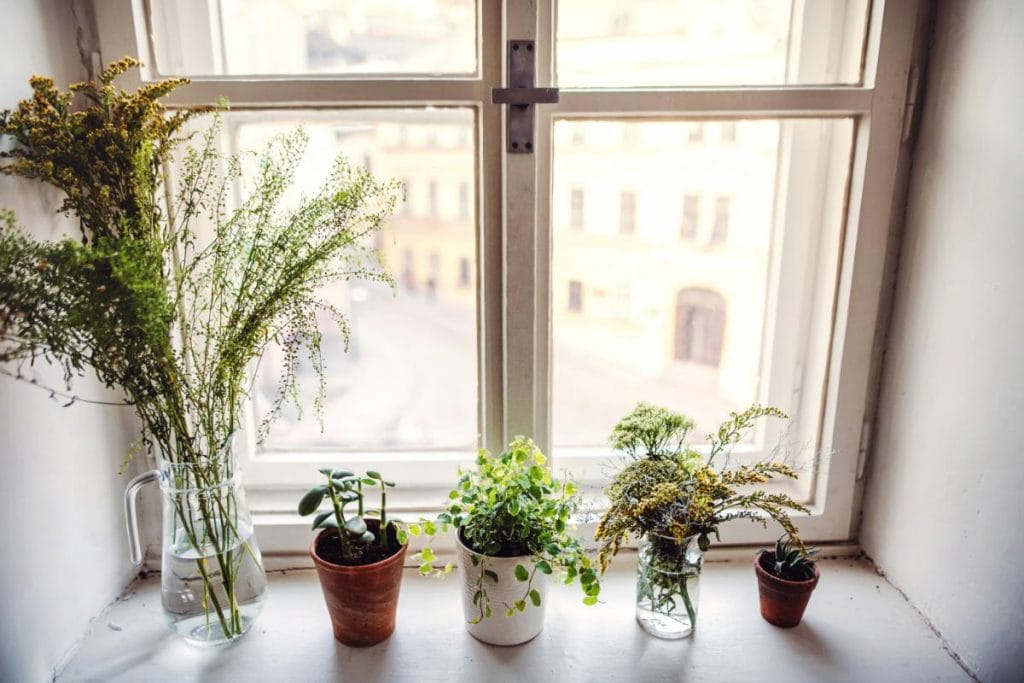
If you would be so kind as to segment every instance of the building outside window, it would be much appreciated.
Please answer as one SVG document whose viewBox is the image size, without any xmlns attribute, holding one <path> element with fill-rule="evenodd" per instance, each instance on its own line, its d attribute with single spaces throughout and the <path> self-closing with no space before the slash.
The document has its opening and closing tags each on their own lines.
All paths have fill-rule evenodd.
<svg viewBox="0 0 1024 683">
<path fill-rule="evenodd" d="M 619 232 L 625 235 L 634 234 L 636 227 L 636 195 L 632 192 L 622 192 L 620 196 L 620 209 Z"/>
<path fill-rule="evenodd" d="M 582 189 L 572 188 L 570 198 L 570 219 L 569 223 L 571 228 L 577 230 L 583 230 L 584 226 L 584 193 Z"/>
<path fill-rule="evenodd" d="M 688 194 L 683 197 L 683 204 L 682 219 L 680 229 L 680 235 L 683 239 L 692 240 L 696 238 L 698 233 L 699 225 L 700 204 L 698 195 Z"/>
<path fill-rule="evenodd" d="M 729 231 L 731 200 L 728 196 L 716 197 L 714 219 L 711 235 L 709 240 L 710 244 L 721 244 L 725 242 Z"/>
<path fill-rule="evenodd" d="M 575 312 L 581 312 L 583 309 L 583 293 L 582 284 L 580 281 L 570 280 L 568 284 L 568 310 Z"/>
</svg>

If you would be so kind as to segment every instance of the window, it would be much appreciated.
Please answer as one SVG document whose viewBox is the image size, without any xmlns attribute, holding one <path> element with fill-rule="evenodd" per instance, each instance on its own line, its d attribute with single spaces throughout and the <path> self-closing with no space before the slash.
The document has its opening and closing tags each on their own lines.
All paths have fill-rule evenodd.
<svg viewBox="0 0 1024 683">
<path fill-rule="evenodd" d="M 625 235 L 633 234 L 635 232 L 636 212 L 636 195 L 632 192 L 623 192 L 620 197 L 620 209 L 619 232 Z"/>
<path fill-rule="evenodd" d="M 568 282 L 568 311 L 579 312 L 583 310 L 583 296 L 582 283 L 578 281 L 572 280 Z"/>
<path fill-rule="evenodd" d="M 692 240 L 696 238 L 698 232 L 699 224 L 700 205 L 698 195 L 688 194 L 683 197 L 683 213 L 680 231 L 680 236 L 687 240 Z"/>
<path fill-rule="evenodd" d="M 711 235 L 709 240 L 711 244 L 720 244 L 726 241 L 729 229 L 730 211 L 731 201 L 729 197 L 717 197 L 715 201 L 715 212 Z"/>
<path fill-rule="evenodd" d="M 436 217 L 439 215 L 438 202 L 438 184 L 437 180 L 431 179 L 428 186 L 428 215 L 432 217 Z"/>
<path fill-rule="evenodd" d="M 716 292 L 704 289 L 688 289 L 680 291 L 676 298 L 675 359 L 681 361 L 690 361 L 712 366 L 718 368 L 721 362 L 726 320 L 726 308 L 724 298 Z"/>
<path fill-rule="evenodd" d="M 458 203 L 459 208 L 458 215 L 460 220 L 465 221 L 469 219 L 470 212 L 469 183 L 465 181 L 460 181 L 458 186 L 459 190 Z"/>
<path fill-rule="evenodd" d="M 305 525 L 290 516 L 296 490 L 307 485 L 314 463 L 402 472 L 401 507 L 427 510 L 480 445 L 497 451 L 515 433 L 533 434 L 557 468 L 572 469 L 585 484 L 600 485 L 609 429 L 639 398 L 691 413 L 706 430 L 731 410 L 756 401 L 778 405 L 793 416 L 788 439 L 812 453 L 836 453 L 825 468 L 807 461 L 796 490 L 813 511 L 800 527 L 813 540 L 846 539 L 856 515 L 857 455 L 872 390 L 871 356 L 902 145 L 902 118 L 920 3 L 913 1 L 826 0 L 795 3 L 755 0 L 684 4 L 635 0 L 626 11 L 614 0 L 508 3 L 462 0 L 417 4 L 397 0 L 269 3 L 237 0 L 113 0 L 95 5 L 103 55 L 133 54 L 149 65 L 141 80 L 187 74 L 194 83 L 176 95 L 178 104 L 214 104 L 221 95 L 231 102 L 226 143 L 239 148 L 301 123 L 314 137 L 308 178 L 323 173 L 318 163 L 338 152 L 369 162 L 379 176 L 406 179 L 410 210 L 392 221 L 382 245 L 398 281 L 398 291 L 353 285 L 332 293 L 353 324 L 348 354 L 339 338 L 324 341 L 331 369 L 325 435 L 308 419 L 287 416 L 268 444 L 243 443 L 253 509 L 273 518 L 280 550 L 299 548 Z M 560 102 L 536 107 L 534 155 L 505 155 L 502 109 L 490 103 L 490 89 L 502 86 L 505 34 L 537 39 L 537 85 L 560 87 Z M 722 530 L 725 542 L 764 543 L 774 532 L 736 525 Z M 751 454 L 772 446 L 782 434 L 762 428 L 744 448 Z M 644 190 L 644 214 L 623 194 L 623 180 Z M 440 276 L 458 263 L 455 283 Z M 715 249 L 694 249 L 704 236 Z"/>
<path fill-rule="evenodd" d="M 571 228 L 578 230 L 582 230 L 584 226 L 584 219 L 583 215 L 584 203 L 584 197 L 583 190 L 574 188 L 571 192 L 570 217 L 569 223 Z"/>
</svg>

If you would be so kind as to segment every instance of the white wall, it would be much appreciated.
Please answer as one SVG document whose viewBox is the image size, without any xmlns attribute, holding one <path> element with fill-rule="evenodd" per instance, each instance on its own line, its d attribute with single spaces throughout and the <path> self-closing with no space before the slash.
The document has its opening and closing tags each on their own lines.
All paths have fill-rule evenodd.
<svg viewBox="0 0 1024 683">
<path fill-rule="evenodd" d="M 134 421 L 126 409 L 82 405 L 64 408 L 39 389 L 0 376 L 0 680 L 24 682 L 51 680 L 54 669 L 85 631 L 91 619 L 119 594 L 134 572 L 129 565 L 120 502 L 126 478 L 116 472 L 131 440 Z M 0 0 L 0 109 L 11 107 L 31 92 L 27 82 L 31 73 L 53 75 L 61 86 L 85 78 L 78 57 L 71 5 L 67 0 Z M 54 212 L 60 200 L 56 192 L 47 192 L 39 182 L 0 177 L 0 207 L 14 209 L 21 224 L 40 237 L 54 237 L 70 225 Z M 75 386 L 81 396 L 117 401 L 119 396 L 109 393 L 90 376 Z M 60 384 L 60 373 L 48 372 L 45 377 Z"/>
<path fill-rule="evenodd" d="M 937 5 L 935 41 L 928 69 L 926 99 L 911 179 L 906 236 L 901 251 L 893 321 L 886 355 L 877 436 L 861 534 L 862 545 L 891 580 L 925 614 L 969 669 L 984 681 L 1019 681 L 1024 657 L 1024 441 L 1024 85 L 1024 4 L 1014 0 L 948 0 Z"/>
</svg>

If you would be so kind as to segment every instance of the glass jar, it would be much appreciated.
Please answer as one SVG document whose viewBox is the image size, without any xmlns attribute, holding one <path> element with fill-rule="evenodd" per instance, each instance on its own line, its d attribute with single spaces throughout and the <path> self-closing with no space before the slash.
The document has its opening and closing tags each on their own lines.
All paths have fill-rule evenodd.
<svg viewBox="0 0 1024 683">
<path fill-rule="evenodd" d="M 209 646 L 230 642 L 244 635 L 262 609 L 267 587 L 266 577 L 243 490 L 236 475 L 232 457 L 222 461 L 206 461 L 194 464 L 162 463 L 159 469 L 136 477 L 126 490 L 126 507 L 133 563 L 139 564 L 143 558 L 138 538 L 135 499 L 139 487 L 152 481 L 159 481 L 163 503 L 161 589 L 163 612 L 172 630 L 192 645 Z"/>
<path fill-rule="evenodd" d="M 685 538 L 681 543 L 670 537 L 649 535 L 642 538 L 639 547 L 636 599 L 636 619 L 645 631 L 657 637 L 667 639 L 678 639 L 690 636 L 696 625 L 700 575 L 704 558 L 695 535 Z"/>
</svg>

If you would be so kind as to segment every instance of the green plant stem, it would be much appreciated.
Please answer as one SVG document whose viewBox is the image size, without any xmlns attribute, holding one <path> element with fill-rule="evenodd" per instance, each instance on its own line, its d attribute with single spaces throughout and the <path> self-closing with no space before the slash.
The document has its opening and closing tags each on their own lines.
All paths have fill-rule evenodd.
<svg viewBox="0 0 1024 683">
<path fill-rule="evenodd" d="M 338 525 L 338 535 L 342 550 L 342 554 L 345 559 L 351 559 L 351 551 L 348 543 L 344 516 L 343 513 L 343 505 L 338 498 L 331 478 L 328 474 L 328 492 L 331 499 L 336 521 Z"/>
</svg>

